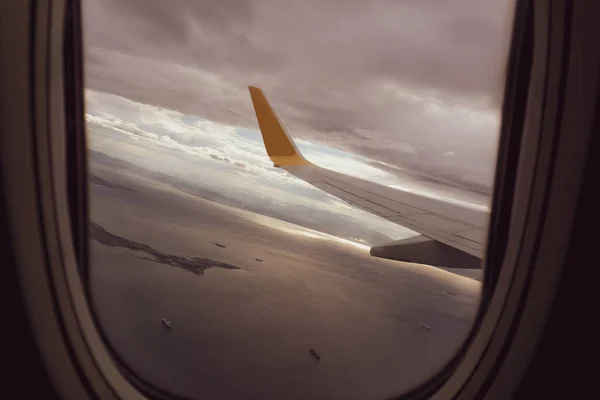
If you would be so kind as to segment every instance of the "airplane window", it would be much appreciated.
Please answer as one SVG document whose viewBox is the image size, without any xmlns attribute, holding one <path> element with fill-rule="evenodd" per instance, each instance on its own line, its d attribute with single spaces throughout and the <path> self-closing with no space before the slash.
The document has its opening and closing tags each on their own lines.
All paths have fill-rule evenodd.
<svg viewBox="0 0 600 400">
<path fill-rule="evenodd" d="M 239 1 L 83 0 L 90 213 L 90 299 L 104 337 L 121 365 L 135 376 L 141 386 L 188 398 L 380 399 L 404 393 L 431 378 L 452 358 L 467 336 L 478 311 L 495 164 L 514 7 L 514 0 Z"/>
</svg>

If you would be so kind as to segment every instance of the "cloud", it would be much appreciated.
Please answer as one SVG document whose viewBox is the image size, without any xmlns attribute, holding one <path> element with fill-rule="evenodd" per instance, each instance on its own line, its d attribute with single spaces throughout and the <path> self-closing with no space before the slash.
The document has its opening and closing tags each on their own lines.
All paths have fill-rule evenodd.
<svg viewBox="0 0 600 400">
<path fill-rule="evenodd" d="M 202 151 L 191 151 L 168 137 L 153 139 L 133 134 L 116 128 L 112 124 L 104 125 L 96 118 L 88 118 L 88 133 L 93 138 L 90 151 L 91 171 L 107 168 L 125 172 L 130 175 L 152 180 L 159 184 L 167 185 L 186 193 L 285 220 L 324 232 L 369 243 L 378 243 L 414 235 L 411 231 L 357 209 L 350 207 L 331 196 L 281 171 L 217 156 L 218 152 L 207 152 L 207 158 Z M 240 168 L 246 171 L 242 176 L 237 172 Z M 275 177 L 284 178 L 279 181 Z"/>
<path fill-rule="evenodd" d="M 92 148 L 158 173 L 165 173 L 172 177 L 196 184 L 202 183 L 203 188 L 227 195 L 231 198 L 259 199 L 263 202 L 275 201 L 278 206 L 285 204 L 305 207 L 298 215 L 310 214 L 314 209 L 327 210 L 343 218 L 356 221 L 357 218 L 378 221 L 377 230 L 393 228 L 381 228 L 382 220 L 354 208 L 300 180 L 281 169 L 274 168 L 267 155 L 259 132 L 240 129 L 204 120 L 200 118 L 175 111 L 139 103 L 117 96 L 88 90 L 86 96 L 88 128 Z M 439 179 L 430 184 L 423 177 L 413 176 L 394 166 L 347 153 L 305 140 L 300 140 L 298 145 L 307 158 L 318 165 L 343 173 L 429 197 L 448 200 L 475 208 L 485 207 L 486 201 L 471 194 L 441 186 Z M 383 226 L 390 224 L 384 221 Z"/>
<path fill-rule="evenodd" d="M 146 105 L 113 95 L 88 90 L 86 95 L 88 113 L 86 115 L 89 129 L 93 134 L 89 135 L 93 142 L 110 139 L 124 146 L 123 135 L 151 144 L 153 149 L 162 148 L 174 150 L 186 156 L 190 156 L 193 163 L 208 161 L 212 162 L 216 161 L 243 169 L 255 177 L 265 178 L 267 182 L 275 181 L 292 183 L 296 186 L 315 190 L 311 185 L 299 180 L 282 170 L 274 168 L 266 153 L 258 132 L 250 132 L 255 139 L 250 139 L 239 134 L 236 128 L 208 121 L 174 111 Z M 356 162 L 348 155 L 344 159 L 342 151 L 332 159 L 359 168 L 361 164 Z M 318 146 L 305 142 L 311 149 L 311 155 L 321 158 Z M 119 116 L 111 115 L 115 110 L 119 110 Z M 160 157 L 162 153 L 158 152 L 153 158 Z M 156 167 L 160 169 L 163 164 L 157 163 Z M 374 169 L 363 163 L 366 169 Z M 99 130 L 93 128 L 97 126 L 105 129 Z"/>
<path fill-rule="evenodd" d="M 246 87 L 249 83 L 263 87 L 294 136 L 324 144 L 396 166 L 434 175 L 465 184 L 491 187 L 504 79 L 514 0 L 415 0 L 403 1 L 381 0 L 245 0 L 226 1 L 184 0 L 169 2 L 158 0 L 83 0 L 86 52 L 86 82 L 93 88 L 216 122 L 256 129 L 256 124 Z M 438 157 L 449 146 L 462 157 Z"/>
</svg>

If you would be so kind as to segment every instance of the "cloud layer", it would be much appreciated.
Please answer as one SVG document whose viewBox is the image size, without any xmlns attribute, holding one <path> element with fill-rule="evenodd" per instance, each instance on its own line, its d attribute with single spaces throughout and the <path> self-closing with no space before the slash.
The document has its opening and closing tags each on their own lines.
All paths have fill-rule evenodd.
<svg viewBox="0 0 600 400">
<path fill-rule="evenodd" d="M 88 141 L 91 152 L 92 173 L 98 165 L 124 170 L 174 187 L 179 190 L 230 205 L 282 219 L 337 236 L 357 239 L 370 244 L 412 236 L 414 232 L 370 214 L 357 209 L 273 166 L 265 152 L 258 132 L 228 126 L 178 112 L 136 102 L 114 95 L 87 90 L 87 105 Z M 354 156 L 303 140 L 301 147 L 312 160 L 326 160 L 345 172 L 351 172 L 376 179 L 389 179 L 388 174 L 369 165 Z"/>
<path fill-rule="evenodd" d="M 491 187 L 513 7 L 513 0 L 377 0 L 369 1 L 347 0 L 250 0 L 206 1 L 184 0 L 169 2 L 158 0 L 85 0 L 86 79 L 89 87 L 229 125 L 256 129 L 256 124 L 246 87 L 250 84 L 262 86 L 294 136 L 354 153 L 391 166 L 388 172 L 395 176 L 394 168 L 419 172 L 459 184 L 489 191 Z"/>
</svg>

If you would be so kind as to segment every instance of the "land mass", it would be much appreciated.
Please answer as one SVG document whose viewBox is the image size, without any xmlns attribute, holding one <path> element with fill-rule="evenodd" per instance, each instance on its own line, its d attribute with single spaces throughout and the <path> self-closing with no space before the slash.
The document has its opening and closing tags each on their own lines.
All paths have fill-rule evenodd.
<svg viewBox="0 0 600 400">
<path fill-rule="evenodd" d="M 97 223 L 92 222 L 90 225 L 90 238 L 104 245 L 114 247 L 121 247 L 146 253 L 153 258 L 149 258 L 140 257 L 148 260 L 178 267 L 189 271 L 198 275 L 203 275 L 205 270 L 213 267 L 234 270 L 242 269 L 236 266 L 207 258 L 193 257 L 188 257 L 162 253 L 150 246 L 127 239 L 113 234 L 107 231 Z"/>
</svg>

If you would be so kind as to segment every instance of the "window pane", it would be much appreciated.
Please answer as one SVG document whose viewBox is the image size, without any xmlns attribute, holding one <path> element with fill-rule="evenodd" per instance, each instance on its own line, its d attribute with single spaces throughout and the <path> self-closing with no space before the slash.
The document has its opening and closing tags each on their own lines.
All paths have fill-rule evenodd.
<svg viewBox="0 0 600 400">
<path fill-rule="evenodd" d="M 86 113 L 89 154 L 91 301 L 103 332 L 122 363 L 146 383 L 177 395 L 194 398 L 379 399 L 401 394 L 432 377 L 454 355 L 466 337 L 478 310 L 483 270 L 466 268 L 483 256 L 493 179 L 514 4 L 512 0 L 304 1 L 226 1 L 84 0 Z M 264 143 L 277 128 L 261 133 L 248 85 L 261 87 L 300 152 L 285 146 L 266 152 Z M 286 165 L 302 156 L 312 165 Z"/>
</svg>

